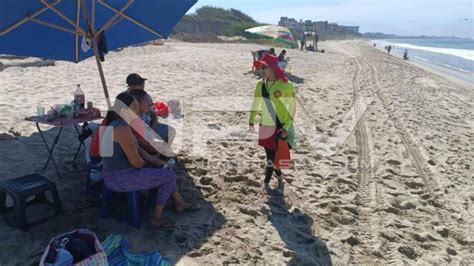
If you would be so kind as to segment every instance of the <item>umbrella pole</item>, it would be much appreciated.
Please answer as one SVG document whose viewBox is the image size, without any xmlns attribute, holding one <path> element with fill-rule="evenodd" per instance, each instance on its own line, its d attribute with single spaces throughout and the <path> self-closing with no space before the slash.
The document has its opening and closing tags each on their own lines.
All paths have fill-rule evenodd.
<svg viewBox="0 0 474 266">
<path fill-rule="evenodd" d="M 109 95 L 106 82 L 105 77 L 102 66 L 98 51 L 97 44 L 95 40 L 92 41 L 92 46 L 96 60 L 97 65 L 103 89 L 107 104 L 108 110 L 112 110 L 110 109 L 112 108 Z"/>
<path fill-rule="evenodd" d="M 84 19 L 87 24 L 87 27 L 89 31 L 90 36 L 86 36 L 86 37 L 90 37 L 91 43 L 92 41 L 92 46 L 99 72 L 104 93 L 107 103 L 108 110 L 111 110 L 112 108 L 108 91 L 105 79 L 105 76 L 103 72 L 102 65 L 100 60 L 99 53 L 97 46 L 95 29 L 94 28 L 89 18 L 88 12 L 87 5 L 85 0 L 80 0 L 83 12 Z M 92 13 L 92 17 L 96 16 Z"/>
</svg>

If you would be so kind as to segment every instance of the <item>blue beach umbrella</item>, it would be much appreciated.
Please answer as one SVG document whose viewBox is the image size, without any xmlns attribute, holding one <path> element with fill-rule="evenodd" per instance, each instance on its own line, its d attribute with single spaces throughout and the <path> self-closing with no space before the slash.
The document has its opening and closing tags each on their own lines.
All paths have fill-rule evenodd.
<svg viewBox="0 0 474 266">
<path fill-rule="evenodd" d="M 4 54 L 39 57 L 51 59 L 71 61 L 76 63 L 89 57 L 95 56 L 108 106 L 111 106 L 108 92 L 102 68 L 97 44 L 100 38 L 105 35 L 108 50 L 162 38 L 167 38 L 174 27 L 186 12 L 195 4 L 198 0 L 0 0 L 0 54 Z M 93 49 L 81 49 L 85 42 Z"/>
</svg>

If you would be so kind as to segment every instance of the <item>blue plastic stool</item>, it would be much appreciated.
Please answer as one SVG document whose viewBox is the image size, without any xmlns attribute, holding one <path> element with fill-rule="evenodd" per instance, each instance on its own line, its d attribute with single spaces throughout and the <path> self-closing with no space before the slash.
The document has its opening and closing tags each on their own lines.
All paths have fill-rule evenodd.
<svg viewBox="0 0 474 266">
<path fill-rule="evenodd" d="M 42 175 L 37 173 L 36 173 L 0 182 L 0 212 L 5 213 L 12 209 L 14 210 L 14 222 L 10 221 L 4 214 L 5 221 L 10 225 L 18 228 L 23 231 L 27 231 L 30 227 L 46 221 L 58 215 L 63 215 L 63 209 L 55 183 Z M 54 214 L 48 217 L 32 222 L 27 222 L 26 217 L 26 207 L 36 203 L 44 203 L 52 206 L 55 210 Z M 6 206 L 6 202 L 7 194 L 12 198 L 14 204 L 11 208 Z M 51 193 L 53 200 L 51 203 L 46 196 L 46 192 Z M 34 196 L 34 200 L 27 202 L 27 198 Z"/>
<path fill-rule="evenodd" d="M 133 191 L 131 192 L 127 192 L 128 208 L 128 216 L 127 223 L 131 226 L 136 228 L 140 228 L 140 210 L 139 199 L 140 191 Z M 107 187 L 104 182 L 101 194 L 101 218 L 107 218 L 112 217 L 108 210 L 108 205 L 112 196 L 114 192 L 118 193 L 120 192 L 113 191 Z"/>
<path fill-rule="evenodd" d="M 101 172 L 102 170 L 102 165 L 94 161 L 90 161 L 86 166 L 87 171 L 86 172 L 86 187 L 83 194 L 100 195 L 101 191 L 100 187 L 97 189 L 93 188 L 91 182 L 93 182 L 91 178 L 91 175 L 93 171 L 97 172 Z M 103 181 L 100 181 L 100 183 L 103 183 Z"/>
</svg>

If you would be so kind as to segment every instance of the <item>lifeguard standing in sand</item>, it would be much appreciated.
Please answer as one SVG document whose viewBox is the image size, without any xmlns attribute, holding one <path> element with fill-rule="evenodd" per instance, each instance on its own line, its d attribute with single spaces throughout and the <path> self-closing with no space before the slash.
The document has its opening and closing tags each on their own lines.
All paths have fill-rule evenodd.
<svg viewBox="0 0 474 266">
<path fill-rule="evenodd" d="M 278 57 L 266 53 L 260 60 L 255 62 L 255 66 L 262 78 L 256 85 L 252 107 L 249 119 L 249 126 L 251 131 L 255 130 L 254 124 L 256 119 L 257 113 L 261 115 L 259 130 L 259 136 L 258 145 L 263 146 L 265 150 L 267 163 L 265 169 L 264 189 L 269 195 L 272 191 L 269 183 L 274 171 L 278 180 L 278 189 L 274 191 L 283 193 L 283 179 L 281 170 L 275 168 L 275 158 L 277 151 L 277 143 L 279 139 L 286 139 L 290 148 L 295 148 L 296 144 L 293 123 L 294 112 L 295 108 L 294 101 L 295 92 L 293 86 L 282 69 L 278 65 Z"/>
</svg>

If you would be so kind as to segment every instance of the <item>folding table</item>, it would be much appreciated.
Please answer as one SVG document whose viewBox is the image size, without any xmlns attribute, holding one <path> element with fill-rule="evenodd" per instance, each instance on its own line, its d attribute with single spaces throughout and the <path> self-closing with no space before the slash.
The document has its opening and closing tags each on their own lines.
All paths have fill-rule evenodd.
<svg viewBox="0 0 474 266">
<path fill-rule="evenodd" d="M 35 122 L 39 133 L 49 154 L 46 162 L 43 167 L 43 172 L 47 167 L 50 160 L 52 161 L 57 173 L 59 179 L 62 179 L 55 159 L 53 155 L 54 149 L 59 141 L 63 128 L 69 126 L 74 126 L 75 129 L 79 137 L 81 135 L 79 124 L 88 122 L 104 118 L 102 117 L 90 117 L 68 118 L 57 118 L 53 120 L 50 120 L 45 117 L 31 116 L 33 117 L 26 117 L 25 120 Z M 55 127 L 59 127 L 58 133 L 56 135 L 51 146 L 47 142 L 41 129 L 40 124 L 47 125 Z M 84 139 L 79 139 L 79 144 L 74 157 L 74 160 L 76 160 L 81 148 L 84 147 Z"/>
</svg>

